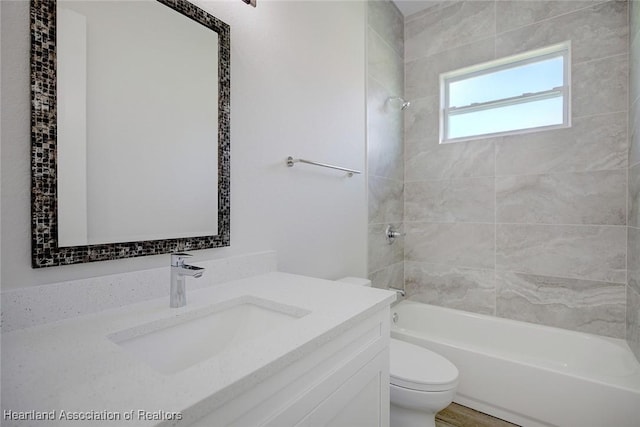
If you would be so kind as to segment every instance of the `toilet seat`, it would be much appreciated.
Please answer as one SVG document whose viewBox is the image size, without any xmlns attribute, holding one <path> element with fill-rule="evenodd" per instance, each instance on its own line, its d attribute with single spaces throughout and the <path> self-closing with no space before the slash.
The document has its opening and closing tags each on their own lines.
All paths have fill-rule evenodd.
<svg viewBox="0 0 640 427">
<path fill-rule="evenodd" d="M 458 380 L 458 370 L 449 360 L 429 350 L 419 346 L 392 338 L 390 342 L 390 384 L 413 390 L 430 392 L 447 391 L 456 388 Z"/>
</svg>

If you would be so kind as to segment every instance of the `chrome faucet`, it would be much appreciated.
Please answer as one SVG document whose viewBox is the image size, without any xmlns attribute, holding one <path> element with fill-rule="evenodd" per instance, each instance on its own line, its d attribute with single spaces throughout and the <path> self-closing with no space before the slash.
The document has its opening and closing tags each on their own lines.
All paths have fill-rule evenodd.
<svg viewBox="0 0 640 427">
<path fill-rule="evenodd" d="M 203 274 L 205 269 L 201 267 L 186 264 L 184 259 L 193 256 L 185 253 L 176 253 L 171 255 L 171 276 L 170 299 L 170 308 L 178 308 L 186 305 L 186 292 L 185 281 L 188 276 L 196 278 L 200 278 Z"/>
</svg>

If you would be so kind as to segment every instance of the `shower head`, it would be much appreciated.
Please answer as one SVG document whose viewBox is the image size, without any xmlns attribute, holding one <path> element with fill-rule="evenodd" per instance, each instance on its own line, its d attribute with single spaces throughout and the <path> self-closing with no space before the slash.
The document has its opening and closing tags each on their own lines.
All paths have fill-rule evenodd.
<svg viewBox="0 0 640 427">
<path fill-rule="evenodd" d="M 399 106 L 400 110 L 404 110 L 408 107 L 410 106 L 410 102 L 401 97 L 388 97 L 387 102 L 395 106 Z"/>
</svg>

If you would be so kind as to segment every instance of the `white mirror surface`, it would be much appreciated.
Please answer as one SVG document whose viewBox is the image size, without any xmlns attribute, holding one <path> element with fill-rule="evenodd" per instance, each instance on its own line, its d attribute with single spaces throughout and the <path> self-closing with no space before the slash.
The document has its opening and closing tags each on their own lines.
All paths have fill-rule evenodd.
<svg viewBox="0 0 640 427">
<path fill-rule="evenodd" d="M 57 143 L 58 238 L 60 247 L 216 235 L 218 227 L 218 34 L 157 1 L 136 1 L 59 1 L 57 9 Z"/>
</svg>

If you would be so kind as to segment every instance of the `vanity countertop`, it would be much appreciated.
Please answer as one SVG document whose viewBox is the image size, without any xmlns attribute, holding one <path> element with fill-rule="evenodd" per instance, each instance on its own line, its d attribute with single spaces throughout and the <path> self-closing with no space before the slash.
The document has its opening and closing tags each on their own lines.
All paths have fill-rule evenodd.
<svg viewBox="0 0 640 427">
<path fill-rule="evenodd" d="M 274 272 L 187 292 L 187 307 L 170 309 L 167 297 L 2 334 L 2 425 L 27 425 L 24 421 L 9 421 L 6 411 L 13 411 L 13 416 L 40 416 L 55 410 L 56 422 L 46 421 L 41 424 L 31 420 L 28 425 L 83 425 L 82 421 L 60 421 L 63 410 L 66 417 L 83 417 L 106 418 L 133 414 L 133 422 L 93 421 L 89 425 L 157 425 L 171 416 L 170 412 L 178 412 L 188 419 L 210 411 L 239 395 L 313 351 L 394 300 L 396 295 L 391 292 L 291 274 Z M 115 333 L 159 320 L 174 317 L 247 295 L 306 310 L 308 314 L 266 335 L 246 342 L 230 350 L 173 374 L 163 374 L 135 358 L 108 338 Z"/>
</svg>

